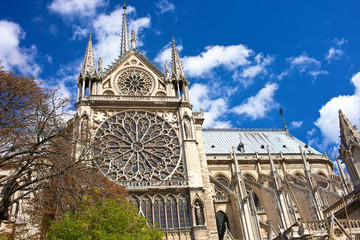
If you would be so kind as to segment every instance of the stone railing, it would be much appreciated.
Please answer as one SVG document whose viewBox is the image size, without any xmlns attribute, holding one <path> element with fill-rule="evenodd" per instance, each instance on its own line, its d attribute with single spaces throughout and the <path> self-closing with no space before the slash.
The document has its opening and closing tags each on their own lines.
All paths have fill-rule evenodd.
<svg viewBox="0 0 360 240">
<path fill-rule="evenodd" d="M 350 233 L 349 229 L 349 225 L 350 225 L 350 227 L 352 234 L 359 234 L 360 232 L 360 219 L 349 219 L 349 224 L 348 226 L 348 220 L 344 219 L 338 219 L 338 221 L 342 227 L 346 230 L 347 233 Z M 322 232 L 327 232 L 328 230 L 328 228 L 326 223 L 323 219 L 322 221 L 309 221 L 307 222 L 311 232 L 313 233 Z"/>
<path fill-rule="evenodd" d="M 163 231 L 163 232 L 166 237 L 166 239 L 176 239 L 187 240 L 191 240 L 191 232 L 192 232 L 191 228 L 184 228 L 180 229 L 167 229 Z"/>
<path fill-rule="evenodd" d="M 94 100 L 117 101 L 121 100 L 124 101 L 151 101 L 158 102 L 156 101 L 163 102 L 179 102 L 181 98 L 177 97 L 161 96 L 131 96 L 113 95 L 92 95 L 82 100 L 90 100 L 90 101 Z"/>
<path fill-rule="evenodd" d="M 347 206 L 353 202 L 357 200 L 357 198 L 355 194 L 354 193 L 350 193 L 344 197 L 344 199 L 345 200 L 341 199 L 329 207 L 324 211 L 324 213 L 326 217 L 330 216 L 331 213 L 335 213 L 340 210 L 344 209 L 344 200 Z"/>
<path fill-rule="evenodd" d="M 162 187 L 184 187 L 188 186 L 188 181 L 184 180 L 170 180 L 168 181 L 151 181 L 153 182 L 147 181 L 133 181 L 123 182 L 119 182 L 120 185 L 130 188 L 141 188 L 145 187 L 148 188 L 155 187 L 153 188 Z"/>
</svg>

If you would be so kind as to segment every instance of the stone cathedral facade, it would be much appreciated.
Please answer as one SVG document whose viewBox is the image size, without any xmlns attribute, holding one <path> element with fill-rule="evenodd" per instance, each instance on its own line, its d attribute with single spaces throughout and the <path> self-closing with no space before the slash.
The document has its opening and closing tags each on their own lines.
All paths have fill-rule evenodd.
<svg viewBox="0 0 360 240">
<path fill-rule="evenodd" d="M 341 194 L 348 194 L 354 190 L 347 175 L 341 168 L 340 175 L 333 174 L 334 166 L 330 158 L 297 139 L 289 133 L 285 125 L 285 129 L 202 129 L 204 119 L 203 112 L 193 112 L 189 92 L 189 81 L 184 72 L 174 40 L 172 42 L 172 59 L 170 68 L 165 62 L 165 72 L 161 71 L 141 53 L 136 48 L 135 33 L 128 34 L 126 9 L 124 5 L 123 21 L 120 57 L 106 69 L 102 69 L 102 62 L 99 58 L 98 69 L 95 68 L 91 35 L 89 39 L 81 72 L 77 80 L 78 94 L 76 105 L 76 113 L 83 131 L 87 131 L 98 144 L 92 156 L 95 163 L 102 172 L 112 180 L 126 187 L 130 195 L 130 199 L 138 208 L 140 213 L 147 217 L 151 223 L 163 228 L 166 239 L 308 239 L 323 239 L 329 232 L 338 239 L 349 236 L 347 228 L 342 225 L 342 220 L 335 217 L 336 210 L 330 208 L 342 200 Z M 325 218 L 333 216 L 330 228 L 325 228 Z"/>
<path fill-rule="evenodd" d="M 75 109 L 80 132 L 90 135 L 96 146 L 90 157 L 103 174 L 115 182 L 126 187 L 130 200 L 138 207 L 139 213 L 147 217 L 150 223 L 162 228 L 166 239 L 194 239 L 198 240 L 237 239 L 249 240 L 276 239 L 359 239 L 360 229 L 360 138 L 357 130 L 340 110 L 339 114 L 341 135 L 340 157 L 346 165 L 350 176 L 340 166 L 338 175 L 334 173 L 334 165 L 331 159 L 291 135 L 285 125 L 285 129 L 203 129 L 204 116 L 202 111 L 194 113 L 189 96 L 189 81 L 184 72 L 174 40 L 172 42 L 172 58 L 170 68 L 166 62 L 164 72 L 159 69 L 140 52 L 136 48 L 135 33 L 128 34 L 126 10 L 124 5 L 120 56 L 108 69 L 103 69 L 101 57 L 96 70 L 91 35 L 89 38 L 81 71 L 77 79 L 78 94 Z M 80 149 L 82 142 L 78 142 L 75 148 Z"/>
</svg>

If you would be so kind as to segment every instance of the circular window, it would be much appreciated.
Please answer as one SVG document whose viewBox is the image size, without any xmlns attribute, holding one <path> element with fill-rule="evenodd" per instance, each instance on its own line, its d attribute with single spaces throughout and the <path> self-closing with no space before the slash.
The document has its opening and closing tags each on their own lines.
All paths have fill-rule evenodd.
<svg viewBox="0 0 360 240">
<path fill-rule="evenodd" d="M 150 73 L 140 68 L 136 67 L 129 67 L 119 72 L 115 78 L 115 87 L 120 94 L 134 96 L 140 96 L 149 94 L 153 90 L 154 80 Z"/>
<path fill-rule="evenodd" d="M 336 237 L 340 237 L 344 234 L 342 232 L 339 228 L 335 228 L 334 230 L 334 234 Z"/>
<path fill-rule="evenodd" d="M 109 118 L 102 123 L 98 129 L 95 137 L 96 145 L 94 153 L 96 163 L 103 173 L 113 180 L 118 182 L 127 181 L 150 181 L 175 179 L 180 180 L 184 179 L 184 167 L 181 158 L 181 152 L 180 143 L 176 131 L 170 124 L 160 117 L 153 113 L 142 111 L 131 111 L 127 112 L 122 112 Z"/>
</svg>

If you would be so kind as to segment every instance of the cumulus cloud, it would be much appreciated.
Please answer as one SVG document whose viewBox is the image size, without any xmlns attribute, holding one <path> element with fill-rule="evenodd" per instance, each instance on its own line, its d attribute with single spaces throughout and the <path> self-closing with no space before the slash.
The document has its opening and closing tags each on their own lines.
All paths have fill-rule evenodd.
<svg viewBox="0 0 360 240">
<path fill-rule="evenodd" d="M 245 100 L 241 105 L 237 106 L 232 109 L 233 112 L 239 115 L 244 115 L 254 120 L 266 117 L 266 114 L 271 110 L 279 107 L 279 105 L 274 99 L 275 92 L 278 88 L 278 86 L 275 82 L 271 84 L 269 83 L 264 86 L 255 96 L 252 96 Z"/>
<path fill-rule="evenodd" d="M 106 66 L 119 57 L 120 47 L 121 32 L 122 26 L 118 23 L 122 23 L 122 16 L 123 12 L 122 8 L 118 8 L 108 14 L 101 14 L 95 19 L 93 23 L 94 31 L 94 37 L 97 41 L 94 45 L 94 50 L 97 55 L 102 58 L 105 67 Z M 144 29 L 150 27 L 151 18 L 148 15 L 147 17 L 137 18 L 129 18 L 129 31 L 134 30 L 137 35 L 137 45 L 138 47 L 142 45 L 142 41 L 139 37 Z M 128 16 L 132 16 L 135 15 L 135 8 L 128 6 L 127 11 Z"/>
<path fill-rule="evenodd" d="M 338 136 L 339 136 L 339 127 L 338 112 L 340 108 L 354 125 L 358 124 L 360 113 L 360 72 L 352 77 L 351 82 L 355 86 L 355 91 L 353 95 L 342 95 L 335 97 L 331 99 L 319 110 L 320 116 L 316 121 L 315 125 L 319 128 L 323 138 L 322 145 L 325 146 L 335 143 L 338 144 L 340 140 Z"/>
<path fill-rule="evenodd" d="M 167 61 L 170 67 L 171 61 L 171 56 L 172 46 L 172 42 L 170 42 L 164 46 L 159 52 L 155 58 L 154 61 L 161 66 L 163 66 L 166 61 Z M 182 51 L 183 47 L 182 45 L 177 45 L 176 47 L 179 53 Z"/>
<path fill-rule="evenodd" d="M 293 121 L 290 123 L 290 127 L 293 129 L 296 129 L 301 127 L 303 123 L 302 121 Z"/>
<path fill-rule="evenodd" d="M 38 52 L 36 46 L 32 45 L 31 47 L 27 48 L 21 46 L 19 42 L 25 38 L 25 33 L 22 29 L 19 24 L 10 21 L 2 20 L 0 22 L 0 59 L 4 61 L 3 63 L 5 67 L 9 70 L 14 70 L 19 72 L 22 74 L 36 76 L 40 73 L 41 69 L 39 65 L 35 62 L 35 58 Z"/>
<path fill-rule="evenodd" d="M 241 44 L 237 45 L 223 46 L 218 45 L 212 46 L 207 46 L 204 51 L 197 56 L 186 56 L 182 59 L 184 67 L 184 69 L 188 76 L 193 77 L 203 77 L 207 74 L 211 73 L 213 69 L 221 66 L 227 68 L 225 69 L 233 70 L 238 67 L 248 64 L 249 62 L 248 58 L 252 52 L 252 50 Z"/>
<path fill-rule="evenodd" d="M 167 0 L 161 0 L 156 3 L 156 6 L 159 10 L 161 14 L 167 12 L 174 12 L 175 10 L 175 5 Z"/>
<path fill-rule="evenodd" d="M 230 128 L 231 126 L 230 121 L 222 121 L 218 119 L 228 112 L 228 104 L 225 98 L 211 98 L 209 89 L 206 85 L 202 84 L 193 84 L 191 87 L 189 92 L 191 101 L 194 106 L 195 111 L 199 111 L 201 107 L 204 111 L 205 120 L 203 126 L 203 127 L 207 128 L 211 127 L 218 128 Z"/>
<path fill-rule="evenodd" d="M 260 75 L 266 75 L 267 73 L 267 69 L 266 67 L 271 64 L 274 60 L 273 56 L 268 56 L 264 57 L 262 53 L 260 53 L 256 55 L 256 56 L 253 64 L 249 66 L 244 66 L 242 70 L 236 70 L 233 75 L 233 79 L 239 81 L 242 85 L 245 88 L 249 87 L 254 81 L 254 77 L 255 78 Z"/>
<path fill-rule="evenodd" d="M 341 58 L 344 54 L 343 50 L 341 49 L 336 49 L 335 47 L 331 47 L 325 57 L 328 62 L 331 62 L 335 60 L 340 60 Z"/>
<path fill-rule="evenodd" d="M 66 17 L 74 15 L 83 16 L 92 16 L 96 13 L 96 9 L 101 6 L 105 4 L 104 0 L 54 0 L 48 5 L 48 9 L 53 12 Z"/>
</svg>

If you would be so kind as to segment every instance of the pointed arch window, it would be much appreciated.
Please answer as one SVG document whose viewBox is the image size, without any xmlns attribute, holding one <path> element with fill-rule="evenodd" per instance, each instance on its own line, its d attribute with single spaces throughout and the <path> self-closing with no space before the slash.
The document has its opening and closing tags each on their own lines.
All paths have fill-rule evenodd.
<svg viewBox="0 0 360 240">
<path fill-rule="evenodd" d="M 151 199 L 147 196 L 146 195 L 144 196 L 143 197 L 141 201 L 141 209 L 143 213 L 145 216 L 146 217 L 147 217 L 151 222 L 153 218 L 152 215 L 152 206 Z"/>
<path fill-rule="evenodd" d="M 227 215 L 224 212 L 220 211 L 216 213 L 216 221 L 217 227 L 219 238 L 220 239 L 222 239 L 226 230 L 226 228 L 229 228 L 229 223 Z"/>
<path fill-rule="evenodd" d="M 164 201 L 162 197 L 158 196 L 157 195 L 154 199 L 154 221 L 158 227 L 164 228 L 166 227 L 165 218 L 165 210 Z"/>
<path fill-rule="evenodd" d="M 187 197 L 183 195 L 182 194 L 179 198 L 179 205 L 178 203 L 179 208 L 179 212 L 180 226 L 181 228 L 186 227 L 190 227 L 189 207 L 189 203 Z"/>
<path fill-rule="evenodd" d="M 172 196 L 168 196 L 166 202 L 167 221 L 167 228 L 178 228 L 178 216 L 176 202 L 175 198 Z"/>
</svg>

